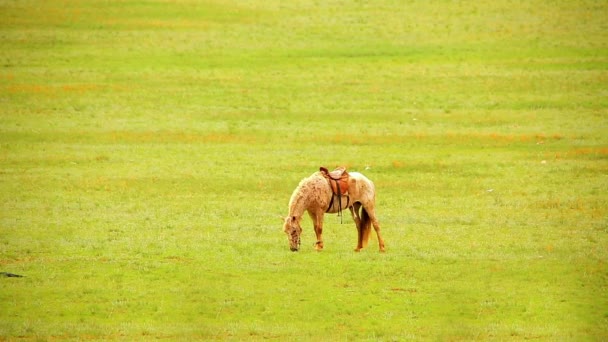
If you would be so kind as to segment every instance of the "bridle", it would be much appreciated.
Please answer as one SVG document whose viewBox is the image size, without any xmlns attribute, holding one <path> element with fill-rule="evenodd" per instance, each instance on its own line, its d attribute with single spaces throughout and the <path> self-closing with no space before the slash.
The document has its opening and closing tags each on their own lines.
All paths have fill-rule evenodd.
<svg viewBox="0 0 608 342">
<path fill-rule="evenodd" d="M 300 234 L 297 233 L 298 229 L 298 227 L 290 226 L 291 230 L 291 234 L 290 232 L 291 237 L 291 241 L 294 242 L 295 240 L 297 249 L 299 249 L 301 244 L 301 241 Z M 296 238 L 296 233 L 297 235 L 297 241 Z"/>
</svg>

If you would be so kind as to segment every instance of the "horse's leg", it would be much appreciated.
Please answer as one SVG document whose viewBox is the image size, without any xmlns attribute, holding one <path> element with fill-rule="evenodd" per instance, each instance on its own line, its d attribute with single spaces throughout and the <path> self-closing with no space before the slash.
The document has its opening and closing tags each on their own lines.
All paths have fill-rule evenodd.
<svg viewBox="0 0 608 342">
<path fill-rule="evenodd" d="M 365 208 L 370 218 L 378 239 L 380 253 L 385 251 L 385 246 L 383 238 L 381 236 L 379 223 L 376 216 L 375 211 L 375 209 L 373 205 L 372 205 L 367 208 Z"/>
<path fill-rule="evenodd" d="M 355 222 L 357 230 L 358 242 L 355 251 L 359 251 L 362 247 L 362 231 L 361 220 L 360 216 L 359 211 L 361 207 L 361 203 L 357 202 L 355 202 L 351 208 L 350 208 L 353 219 Z"/>
<path fill-rule="evenodd" d="M 359 209 L 361 205 L 361 204 L 357 202 L 350 206 L 349 209 L 350 211 L 354 222 L 355 222 L 357 229 L 359 229 L 360 225 Z"/>
<path fill-rule="evenodd" d="M 313 222 L 316 238 L 315 249 L 320 252 L 323 248 L 322 232 L 323 228 L 323 212 L 309 212 L 309 214 Z"/>
</svg>

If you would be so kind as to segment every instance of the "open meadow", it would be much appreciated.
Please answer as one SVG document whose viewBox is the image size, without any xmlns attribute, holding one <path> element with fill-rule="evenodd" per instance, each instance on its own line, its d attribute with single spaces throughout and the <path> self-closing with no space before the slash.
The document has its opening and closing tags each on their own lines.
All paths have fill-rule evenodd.
<svg viewBox="0 0 608 342">
<path fill-rule="evenodd" d="M 258 0 L 151 1 L 60 0 L 0 0 L 0 270 L 25 277 L 0 277 L 0 340 L 278 340 L 342 341 L 363 340 L 608 340 L 608 1 L 526 1 L 508 0 L 454 1 Z M 374 233 L 367 249 L 355 254 L 356 229 L 347 212 L 342 225 L 337 215 L 325 215 L 325 250 L 316 253 L 311 219 L 304 217 L 301 251 L 292 254 L 281 225 L 293 189 L 322 165 L 362 172 L 377 185 L 377 210 L 387 251 L 379 254 Z"/>
</svg>

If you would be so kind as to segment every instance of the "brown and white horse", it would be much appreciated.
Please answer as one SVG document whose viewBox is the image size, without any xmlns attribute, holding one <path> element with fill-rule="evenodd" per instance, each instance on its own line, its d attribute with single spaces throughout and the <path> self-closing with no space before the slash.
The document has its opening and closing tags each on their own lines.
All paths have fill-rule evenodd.
<svg viewBox="0 0 608 342">
<path fill-rule="evenodd" d="M 376 232 L 380 251 L 384 253 L 385 245 L 380 233 L 380 227 L 375 212 L 375 188 L 373 182 L 360 173 L 356 172 L 349 172 L 348 196 L 334 196 L 328 180 L 320 172 L 316 172 L 310 176 L 301 180 L 291 197 L 289 204 L 289 216 L 285 217 L 283 229 L 287 236 L 291 251 L 298 251 L 300 246 L 300 237 L 302 230 L 300 225 L 303 213 L 307 211 L 313 222 L 316 238 L 315 249 L 319 251 L 323 249 L 322 233 L 323 229 L 323 218 L 325 213 L 337 213 L 339 209 L 348 207 L 355 222 L 358 233 L 358 241 L 355 252 L 367 246 L 372 224 Z"/>
</svg>

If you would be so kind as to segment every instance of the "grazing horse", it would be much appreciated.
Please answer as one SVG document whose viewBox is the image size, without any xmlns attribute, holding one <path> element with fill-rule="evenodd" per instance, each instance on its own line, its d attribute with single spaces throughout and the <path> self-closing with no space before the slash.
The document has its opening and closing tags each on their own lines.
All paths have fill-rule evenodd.
<svg viewBox="0 0 608 342">
<path fill-rule="evenodd" d="M 315 249 L 319 251 L 323 249 L 322 233 L 323 229 L 323 218 L 325 213 L 336 213 L 343 208 L 349 208 L 358 232 L 358 241 L 355 252 L 367 246 L 372 224 L 375 230 L 378 240 L 380 252 L 384 252 L 385 246 L 380 233 L 380 227 L 375 212 L 375 188 L 373 182 L 360 173 L 356 172 L 349 172 L 348 186 L 347 195 L 334 195 L 330 181 L 320 172 L 315 172 L 310 176 L 301 180 L 291 197 L 289 204 L 289 215 L 284 220 L 284 231 L 287 236 L 291 251 L 298 251 L 300 246 L 300 237 L 302 230 L 300 225 L 303 213 L 307 211 L 313 222 L 316 238 Z"/>
</svg>

